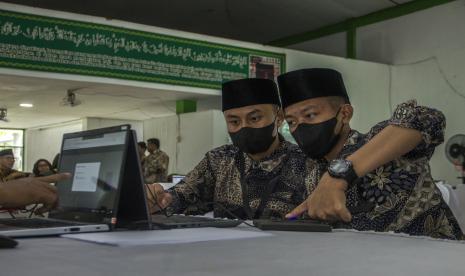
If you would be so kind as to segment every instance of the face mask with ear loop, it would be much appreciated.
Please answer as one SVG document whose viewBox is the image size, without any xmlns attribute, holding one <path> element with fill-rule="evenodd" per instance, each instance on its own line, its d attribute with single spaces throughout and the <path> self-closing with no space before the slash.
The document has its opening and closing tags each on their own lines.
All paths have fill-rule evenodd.
<svg viewBox="0 0 465 276">
<path fill-rule="evenodd" d="M 276 124 L 277 116 L 275 116 L 274 122 L 264 127 L 260 128 L 242 127 L 239 131 L 233 132 L 228 132 L 234 145 L 238 147 L 241 151 L 250 154 L 254 154 L 261 153 L 267 151 L 275 140 L 276 136 L 277 135 L 273 136 L 273 132 Z"/>
<path fill-rule="evenodd" d="M 320 123 L 314 124 L 301 123 L 292 134 L 292 135 L 303 152 L 309 157 L 315 159 L 320 159 L 330 152 L 339 140 L 344 123 L 342 125 L 340 130 L 338 134 L 335 134 L 335 129 L 338 121 L 337 117 L 341 109 L 340 107 L 335 116 L 328 120 Z"/>
</svg>

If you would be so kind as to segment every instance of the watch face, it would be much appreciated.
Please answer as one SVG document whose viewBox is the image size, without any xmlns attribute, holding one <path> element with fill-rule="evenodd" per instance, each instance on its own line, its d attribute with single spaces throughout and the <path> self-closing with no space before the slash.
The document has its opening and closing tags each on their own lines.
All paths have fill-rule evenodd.
<svg viewBox="0 0 465 276">
<path fill-rule="evenodd" d="M 345 160 L 333 160 L 330 165 L 330 168 L 334 173 L 339 174 L 347 172 L 349 169 L 349 163 Z"/>
</svg>

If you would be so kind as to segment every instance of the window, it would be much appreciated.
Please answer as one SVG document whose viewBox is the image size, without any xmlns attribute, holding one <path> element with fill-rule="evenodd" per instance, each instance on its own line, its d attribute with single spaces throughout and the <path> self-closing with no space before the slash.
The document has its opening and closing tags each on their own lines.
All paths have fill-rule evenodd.
<svg viewBox="0 0 465 276">
<path fill-rule="evenodd" d="M 11 148 L 13 151 L 16 159 L 14 169 L 21 171 L 23 170 L 24 156 L 24 130 L 16 129 L 0 129 L 0 150 Z"/>
</svg>

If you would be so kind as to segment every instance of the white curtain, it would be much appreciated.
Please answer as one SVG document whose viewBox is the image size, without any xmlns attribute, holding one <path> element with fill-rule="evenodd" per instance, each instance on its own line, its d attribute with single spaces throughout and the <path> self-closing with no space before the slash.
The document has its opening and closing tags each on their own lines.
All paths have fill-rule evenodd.
<svg viewBox="0 0 465 276">
<path fill-rule="evenodd" d="M 146 141 L 151 138 L 158 138 L 160 141 L 160 149 L 166 153 L 169 157 L 169 163 L 168 174 L 179 173 L 177 170 L 177 141 L 179 134 L 178 125 L 178 116 L 175 115 L 171 116 L 156 118 L 144 121 L 143 125 L 143 129 L 144 135 L 143 140 Z M 140 142 L 143 139 L 139 139 Z"/>
</svg>

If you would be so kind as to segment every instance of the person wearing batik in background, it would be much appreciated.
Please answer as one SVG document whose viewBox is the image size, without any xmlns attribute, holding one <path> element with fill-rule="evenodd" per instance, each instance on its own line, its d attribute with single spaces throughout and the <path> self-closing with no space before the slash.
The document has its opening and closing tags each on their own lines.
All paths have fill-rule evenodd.
<svg viewBox="0 0 465 276">
<path fill-rule="evenodd" d="M 160 150 L 160 143 L 159 139 L 155 138 L 147 139 L 147 148 L 149 155 L 145 157 L 144 164 L 144 177 L 145 183 L 166 182 L 168 173 L 169 159 L 168 155 L 164 152 Z"/>
<path fill-rule="evenodd" d="M 18 171 L 14 169 L 13 168 L 16 160 L 12 149 L 5 149 L 0 151 L 0 180 L 5 182 L 6 181 L 22 178 L 23 178 L 28 176 L 28 174 L 21 172 Z"/>
</svg>

